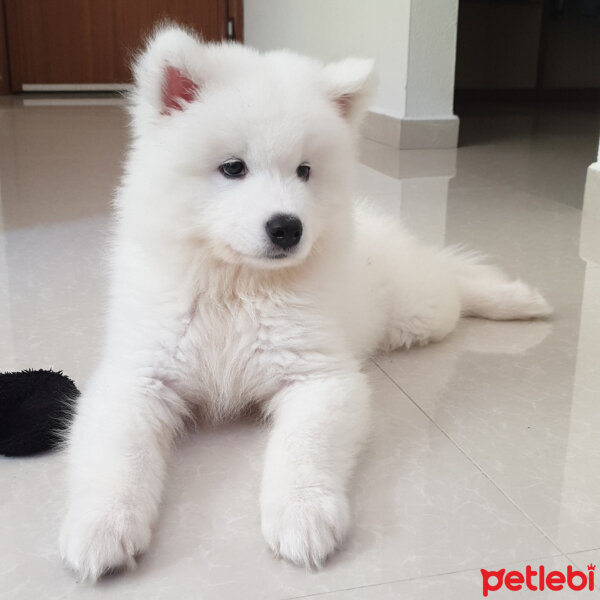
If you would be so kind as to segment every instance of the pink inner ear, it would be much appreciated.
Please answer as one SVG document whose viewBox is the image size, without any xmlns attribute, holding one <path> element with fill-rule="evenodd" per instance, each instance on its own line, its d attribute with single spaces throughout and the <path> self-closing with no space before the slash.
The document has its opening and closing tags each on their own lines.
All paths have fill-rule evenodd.
<svg viewBox="0 0 600 600">
<path fill-rule="evenodd" d="M 168 114 L 170 110 L 183 110 L 182 101 L 191 102 L 195 99 L 198 86 L 178 69 L 168 65 L 166 72 L 162 98 L 164 109 L 163 114 Z"/>
<path fill-rule="evenodd" d="M 353 100 L 353 96 L 350 94 L 345 94 L 335 98 L 335 101 L 339 109 L 341 116 L 345 118 L 349 116 Z"/>
</svg>

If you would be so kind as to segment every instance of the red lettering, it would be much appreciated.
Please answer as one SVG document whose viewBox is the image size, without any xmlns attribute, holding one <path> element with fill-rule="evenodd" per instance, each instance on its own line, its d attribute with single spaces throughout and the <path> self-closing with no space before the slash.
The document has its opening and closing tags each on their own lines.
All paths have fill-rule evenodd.
<svg viewBox="0 0 600 600">
<path fill-rule="evenodd" d="M 524 577 L 523 574 L 517 571 L 512 571 L 507 573 L 505 577 L 505 584 L 507 589 L 513 591 L 519 591 L 522 589 L 522 585 L 524 581 Z"/>
<path fill-rule="evenodd" d="M 587 583 L 587 577 L 583 572 L 578 570 L 574 571 L 572 566 L 568 564 L 567 571 L 567 583 L 569 588 L 576 591 L 579 591 L 585 588 Z M 574 580 L 577 576 L 580 580 L 578 584 L 574 584 Z"/>
<path fill-rule="evenodd" d="M 525 574 L 516 570 L 506 572 L 506 569 L 491 571 L 480 569 L 483 579 L 483 596 L 487 597 L 490 591 L 498 591 L 504 584 L 509 591 L 519 591 L 523 589 L 523 584 L 531 591 L 544 590 L 559 591 L 563 590 L 565 582 L 570 590 L 581 591 L 587 587 L 592 592 L 595 588 L 595 582 L 594 575 L 595 565 L 589 564 L 587 573 L 576 569 L 571 565 L 567 565 L 566 574 L 560 571 L 551 571 L 546 574 L 545 567 L 541 564 L 538 571 L 534 570 L 530 565 L 526 565 Z"/>
<path fill-rule="evenodd" d="M 555 591 L 559 591 L 563 589 L 563 585 L 566 579 L 564 574 L 558 571 L 551 571 L 546 578 L 546 584 L 549 590 Z"/>
<path fill-rule="evenodd" d="M 536 574 L 537 576 L 537 571 L 533 570 L 531 566 L 527 564 L 526 571 L 526 587 L 530 590 L 535 592 L 538 588 L 533 584 L 532 579 Z"/>
<path fill-rule="evenodd" d="M 489 591 L 497 591 L 502 586 L 505 572 L 505 568 L 498 571 L 488 571 L 484 569 L 480 569 L 483 579 L 483 596 L 487 598 Z M 496 584 L 490 584 L 489 578 L 493 576 L 496 580 Z"/>
</svg>

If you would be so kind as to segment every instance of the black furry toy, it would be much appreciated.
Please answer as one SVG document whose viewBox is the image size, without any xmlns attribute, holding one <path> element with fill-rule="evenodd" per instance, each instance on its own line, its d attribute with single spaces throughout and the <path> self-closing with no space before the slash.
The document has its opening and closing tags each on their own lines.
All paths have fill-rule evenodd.
<svg viewBox="0 0 600 600">
<path fill-rule="evenodd" d="M 26 370 L 19 372 L 0 373 L 0 455 L 11 456 L 25 456 L 44 452 L 54 448 L 61 442 L 61 432 L 65 430 L 72 420 L 79 391 L 71 379 L 61 373 L 48 370 Z"/>
</svg>

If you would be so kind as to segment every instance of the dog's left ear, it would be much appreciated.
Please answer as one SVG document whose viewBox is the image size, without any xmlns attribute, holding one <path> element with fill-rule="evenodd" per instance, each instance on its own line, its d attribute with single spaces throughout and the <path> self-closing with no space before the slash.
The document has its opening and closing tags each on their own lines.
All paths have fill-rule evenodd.
<svg viewBox="0 0 600 600">
<path fill-rule="evenodd" d="M 354 127 L 358 127 L 367 109 L 376 85 L 376 77 L 374 71 L 374 60 L 350 58 L 338 62 L 327 64 L 322 71 L 324 85 L 327 94 L 336 105 L 340 115 L 347 120 Z"/>
</svg>

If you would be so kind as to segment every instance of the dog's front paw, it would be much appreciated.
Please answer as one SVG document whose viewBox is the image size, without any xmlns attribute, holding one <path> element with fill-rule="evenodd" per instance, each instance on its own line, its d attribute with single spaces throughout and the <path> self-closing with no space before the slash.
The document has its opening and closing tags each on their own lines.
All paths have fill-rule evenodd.
<svg viewBox="0 0 600 600">
<path fill-rule="evenodd" d="M 145 551 L 150 543 L 151 529 L 149 521 L 128 507 L 113 507 L 104 511 L 79 509 L 70 512 L 62 526 L 59 543 L 61 555 L 65 563 L 76 572 L 80 581 L 88 580 L 95 581 L 104 574 L 135 567 L 135 556 Z"/>
<path fill-rule="evenodd" d="M 262 505 L 262 529 L 264 537 L 275 554 L 301 566 L 320 568 L 330 554 L 334 552 L 344 540 L 349 527 L 349 508 L 346 496 L 341 493 L 335 493 L 323 488 L 309 487 L 271 495 L 263 494 Z"/>
</svg>

